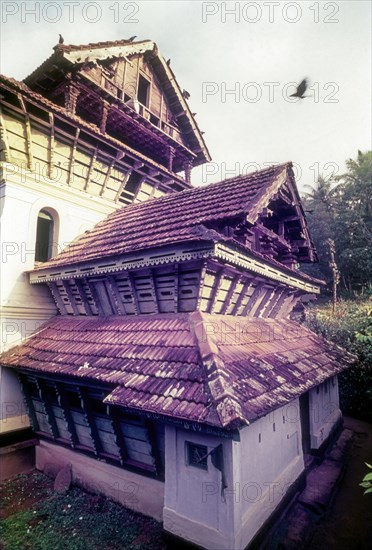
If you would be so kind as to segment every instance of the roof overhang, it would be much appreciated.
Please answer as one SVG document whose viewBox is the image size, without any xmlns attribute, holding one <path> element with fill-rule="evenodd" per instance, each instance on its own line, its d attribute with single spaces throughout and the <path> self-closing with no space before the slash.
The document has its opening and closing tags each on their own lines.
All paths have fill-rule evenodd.
<svg viewBox="0 0 372 550">
<path fill-rule="evenodd" d="M 319 294 L 322 282 L 309 276 L 263 258 L 254 255 L 254 253 L 226 242 L 222 243 L 216 243 L 205 241 L 196 241 L 179 244 L 175 246 L 162 247 L 134 252 L 129 254 L 109 257 L 74 264 L 73 257 L 68 265 L 44 268 L 41 266 L 37 269 L 29 272 L 30 284 L 44 283 L 75 278 L 85 278 L 89 276 L 137 270 L 158 265 L 166 265 L 202 259 L 216 259 L 234 266 L 240 270 L 253 273 L 303 291 L 307 293 Z"/>
</svg>

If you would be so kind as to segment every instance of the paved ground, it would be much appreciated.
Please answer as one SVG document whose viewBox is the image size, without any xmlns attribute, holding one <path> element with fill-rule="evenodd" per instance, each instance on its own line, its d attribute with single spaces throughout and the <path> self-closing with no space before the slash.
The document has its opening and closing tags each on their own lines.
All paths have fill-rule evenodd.
<svg viewBox="0 0 372 550">
<path fill-rule="evenodd" d="M 364 462 L 372 463 L 372 424 L 345 417 L 343 430 L 337 441 L 326 454 L 322 463 L 312 468 L 307 476 L 306 487 L 289 509 L 273 527 L 260 550 L 370 550 L 372 546 L 372 494 L 363 495 L 364 489 L 358 485 L 368 470 Z"/>
<path fill-rule="evenodd" d="M 345 472 L 326 514 L 316 526 L 314 534 L 308 546 L 308 550 L 317 550 L 321 549 L 328 550 L 366 550 L 372 548 L 372 494 L 363 496 L 363 488 L 358 485 L 367 472 L 365 462 L 372 463 L 372 425 L 352 418 L 345 417 L 344 427 L 354 432 L 354 436 L 351 448 L 348 454 Z"/>
</svg>

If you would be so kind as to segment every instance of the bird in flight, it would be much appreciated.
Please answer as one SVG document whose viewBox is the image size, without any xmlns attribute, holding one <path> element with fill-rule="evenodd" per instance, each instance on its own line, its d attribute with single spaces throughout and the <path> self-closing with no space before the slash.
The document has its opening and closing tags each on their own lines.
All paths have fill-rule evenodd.
<svg viewBox="0 0 372 550">
<path fill-rule="evenodd" d="M 63 44 L 64 43 L 64 39 L 62 35 L 60 33 L 59 36 L 59 44 Z"/>
<path fill-rule="evenodd" d="M 310 96 L 305 96 L 304 94 L 308 86 L 308 81 L 306 78 L 302 80 L 302 81 L 297 87 L 296 92 L 290 95 L 290 97 L 297 97 L 301 99 Z"/>
</svg>

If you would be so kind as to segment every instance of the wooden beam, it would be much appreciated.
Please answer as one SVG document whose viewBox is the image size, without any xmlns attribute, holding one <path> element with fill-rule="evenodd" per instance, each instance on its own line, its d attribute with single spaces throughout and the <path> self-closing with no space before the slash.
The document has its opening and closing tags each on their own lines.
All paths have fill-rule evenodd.
<svg viewBox="0 0 372 550">
<path fill-rule="evenodd" d="M 23 111 L 25 121 L 26 141 L 27 154 L 28 162 L 28 168 L 33 171 L 33 162 L 32 139 L 32 134 L 30 120 L 23 98 L 21 94 L 17 94 L 17 96 Z"/>
<path fill-rule="evenodd" d="M 277 317 L 287 317 L 292 310 L 296 303 L 299 298 L 300 294 L 296 289 L 295 291 L 291 292 L 282 302 L 280 307 L 277 313 Z"/>
<path fill-rule="evenodd" d="M 106 101 L 102 99 L 102 111 L 100 125 L 100 129 L 101 133 L 105 134 L 106 132 L 106 128 L 107 120 L 110 108 L 110 104 Z"/>
<path fill-rule="evenodd" d="M 134 279 L 132 274 L 128 270 L 127 274 L 130 287 L 133 298 L 133 301 L 135 313 L 137 316 L 140 312 L 140 309 L 137 294 L 135 287 L 135 284 Z"/>
<path fill-rule="evenodd" d="M 173 172 L 173 163 L 175 155 L 175 150 L 174 148 L 170 146 L 169 148 L 168 165 L 168 170 L 171 172 Z"/>
<path fill-rule="evenodd" d="M 65 109 L 70 113 L 74 115 L 76 111 L 77 102 L 78 96 L 79 96 L 81 91 L 76 85 L 75 83 L 70 82 L 66 85 L 65 90 Z"/>
<path fill-rule="evenodd" d="M 126 315 L 124 307 L 120 293 L 117 284 L 115 277 L 111 275 L 107 275 L 107 278 L 108 284 L 112 292 L 114 298 L 114 302 L 116 306 L 118 316 L 119 315 Z"/>
<path fill-rule="evenodd" d="M 254 278 L 248 278 L 244 284 L 243 288 L 232 311 L 230 315 L 238 315 L 238 311 L 244 298 L 245 297 L 248 290 L 254 283 L 256 279 Z"/>
<path fill-rule="evenodd" d="M 47 283 L 49 288 L 56 303 L 58 309 L 61 315 L 67 315 L 67 310 L 60 294 L 59 289 L 59 288 L 55 282 L 51 282 Z"/>
<path fill-rule="evenodd" d="M 267 228 L 261 224 L 257 224 L 252 228 L 253 232 L 258 232 L 258 233 L 267 237 L 281 244 L 285 247 L 289 249 L 291 248 L 291 244 L 283 237 L 271 230 Z"/>
<path fill-rule="evenodd" d="M 29 390 L 27 377 L 22 373 L 17 372 L 17 376 L 19 381 L 22 388 L 23 393 L 24 401 L 26 405 L 28 414 L 30 418 L 32 426 L 34 431 L 38 432 L 39 425 Z M 38 390 L 39 392 L 39 387 Z"/>
<path fill-rule="evenodd" d="M 276 289 L 272 287 L 271 292 L 269 288 L 260 302 L 254 313 L 254 317 L 263 317 L 263 314 L 266 309 L 275 296 Z"/>
<path fill-rule="evenodd" d="M 199 286 L 197 299 L 196 304 L 196 309 L 199 310 L 200 308 L 201 302 L 203 298 L 202 297 L 204 285 L 204 280 L 206 275 L 207 267 L 207 261 L 206 259 L 202 265 L 202 267 L 200 277 L 200 281 Z"/>
<path fill-rule="evenodd" d="M 119 449 L 120 461 L 121 465 L 124 465 L 128 457 L 128 453 L 124 436 L 121 429 L 120 421 L 118 413 L 118 409 L 115 406 L 109 405 L 109 414 L 111 419 L 115 437 L 116 443 Z"/>
<path fill-rule="evenodd" d="M 145 419 L 144 424 L 148 435 L 152 453 L 155 461 L 156 475 L 159 477 L 163 477 L 164 473 L 163 465 L 162 463 L 158 445 L 157 440 L 154 422 Z"/>
<path fill-rule="evenodd" d="M 125 186 L 129 179 L 132 173 L 132 170 L 130 170 L 126 173 L 125 173 L 122 179 L 116 194 L 115 198 L 115 202 L 118 202 L 121 195 Z"/>
<path fill-rule="evenodd" d="M 68 185 L 71 185 L 73 168 L 74 166 L 74 162 L 75 154 L 79 137 L 80 133 L 80 129 L 76 127 L 76 132 L 72 148 L 71 149 L 69 167 L 68 175 L 68 179 L 67 181 Z"/>
<path fill-rule="evenodd" d="M 65 290 L 71 306 L 73 310 L 73 314 L 75 315 L 79 315 L 79 312 L 70 286 L 67 280 L 61 280 L 62 284 Z"/>
<path fill-rule="evenodd" d="M 102 445 L 99 434 L 89 402 L 86 392 L 85 388 L 79 385 L 77 387 L 79 396 L 81 400 L 83 412 L 89 427 L 90 434 L 93 444 L 94 449 L 94 453 L 97 457 L 103 450 Z"/>
<path fill-rule="evenodd" d="M 59 404 L 63 412 L 67 426 L 68 431 L 71 437 L 71 444 L 74 449 L 79 443 L 78 435 L 77 434 L 74 421 L 72 417 L 68 402 L 67 401 L 63 386 L 59 382 L 55 382 L 55 386 L 58 398 Z"/>
<path fill-rule="evenodd" d="M 156 290 L 154 274 L 153 269 L 149 269 L 149 277 L 150 285 L 152 292 L 154 296 L 155 313 L 159 313 L 159 302 Z"/>
<path fill-rule="evenodd" d="M 100 191 L 100 196 L 104 196 L 103 195 L 108 183 L 111 176 L 112 171 L 114 168 L 115 163 L 116 163 L 121 160 L 125 157 L 125 153 L 121 151 L 117 151 L 116 154 L 116 158 L 111 160 L 111 161 L 108 167 L 102 187 Z"/>
<path fill-rule="evenodd" d="M 54 413 L 50 402 L 46 394 L 46 388 L 44 382 L 40 379 L 36 377 L 36 384 L 38 388 L 41 399 L 47 415 L 49 424 L 51 428 L 53 436 L 57 440 L 60 436 L 58 426 L 57 426 Z"/>
<path fill-rule="evenodd" d="M 3 111 L 1 105 L 0 106 L 0 144 L 1 148 L 0 153 L 0 161 L 11 162 L 11 159 L 10 148 L 7 136 L 7 131 L 4 120 L 3 115 Z"/>
<path fill-rule="evenodd" d="M 95 287 L 94 281 L 92 281 L 88 279 L 86 279 L 86 283 L 91 293 L 93 299 L 95 303 L 99 315 L 103 316 L 107 316 L 107 314 L 103 307 L 99 296 L 97 291 Z"/>
<path fill-rule="evenodd" d="M 241 275 L 236 275 L 233 280 L 232 278 L 231 284 L 224 301 L 220 314 L 225 314 L 225 313 L 229 306 L 233 295 L 235 291 L 237 286 L 241 279 Z"/>
<path fill-rule="evenodd" d="M 244 308 L 241 315 L 246 316 L 256 310 L 260 304 L 262 299 L 266 295 L 265 288 L 265 283 L 261 282 L 258 282 L 257 285 L 252 294 L 249 298 L 247 304 Z"/>
<path fill-rule="evenodd" d="M 291 291 L 286 287 L 285 288 L 284 286 L 282 291 L 279 295 L 276 301 L 270 311 L 267 312 L 267 317 L 270 318 L 276 318 L 278 313 L 280 310 L 284 301 L 289 295 Z"/>
<path fill-rule="evenodd" d="M 125 100 L 125 96 L 124 98 L 125 92 L 125 82 L 126 78 L 127 66 L 128 62 L 126 58 L 122 58 L 125 60 L 124 63 L 124 67 L 122 81 L 122 97 L 123 103 Z M 127 95 L 129 95 L 128 93 Z"/>
<path fill-rule="evenodd" d="M 90 316 L 94 315 L 94 314 L 87 298 L 83 285 L 82 280 L 78 278 L 77 277 L 74 281 L 79 293 L 80 299 L 81 297 L 82 304 L 85 310 L 87 315 Z"/>
<path fill-rule="evenodd" d="M 93 153 L 89 167 L 87 175 L 86 182 L 83 190 L 87 192 L 89 189 L 90 182 L 93 169 L 93 166 L 96 159 L 98 150 L 98 146 L 96 146 Z"/>
<path fill-rule="evenodd" d="M 137 185 L 133 198 L 133 202 L 135 202 L 140 192 L 142 184 L 146 179 L 146 177 L 144 174 L 139 180 L 137 183 Z"/>
<path fill-rule="evenodd" d="M 179 304 L 179 264 L 177 263 L 174 268 L 175 269 L 174 274 L 174 312 L 178 314 Z"/>
<path fill-rule="evenodd" d="M 210 298 L 210 301 L 208 309 L 208 313 L 213 313 L 216 305 L 216 300 L 218 296 L 218 293 L 222 278 L 223 278 L 224 273 L 224 269 L 222 267 L 215 275 L 215 280 Z"/>
<path fill-rule="evenodd" d="M 185 180 L 187 183 L 191 183 L 191 173 L 193 165 L 192 161 L 189 160 L 184 163 L 185 179 Z"/>
</svg>

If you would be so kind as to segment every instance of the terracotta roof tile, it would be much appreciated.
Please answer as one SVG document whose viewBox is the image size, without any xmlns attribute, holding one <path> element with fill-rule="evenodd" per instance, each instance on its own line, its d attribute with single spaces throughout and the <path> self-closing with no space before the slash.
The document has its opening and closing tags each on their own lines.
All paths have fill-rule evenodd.
<svg viewBox="0 0 372 550">
<path fill-rule="evenodd" d="M 292 400 L 311 388 L 348 367 L 353 360 L 351 355 L 309 331 L 304 327 L 288 320 L 257 319 L 240 321 L 227 316 L 196 313 L 184 314 L 79 319 L 75 318 L 57 317 L 47 323 L 24 344 L 3 354 L 0 364 L 50 374 L 64 374 L 75 378 L 105 382 L 113 389 L 107 398 L 108 402 L 142 411 L 228 428 L 249 422 Z M 218 353 L 201 356 L 198 345 L 207 337 Z M 146 339 L 146 345 L 132 345 L 141 337 Z M 212 322 L 216 330 L 212 336 L 208 330 Z M 109 335 L 114 337 L 113 343 L 106 342 Z M 224 336 L 229 332 L 229 342 Z"/>
<path fill-rule="evenodd" d="M 68 247 L 54 258 L 39 267 L 40 269 L 74 263 L 156 247 L 171 243 L 201 240 L 212 240 L 201 230 L 200 226 L 219 219 L 230 218 L 247 213 L 254 207 L 264 191 L 279 177 L 286 179 L 290 164 L 283 164 L 214 184 L 164 196 L 154 200 L 127 206 L 113 212 L 104 220 L 78 238 Z"/>
</svg>

